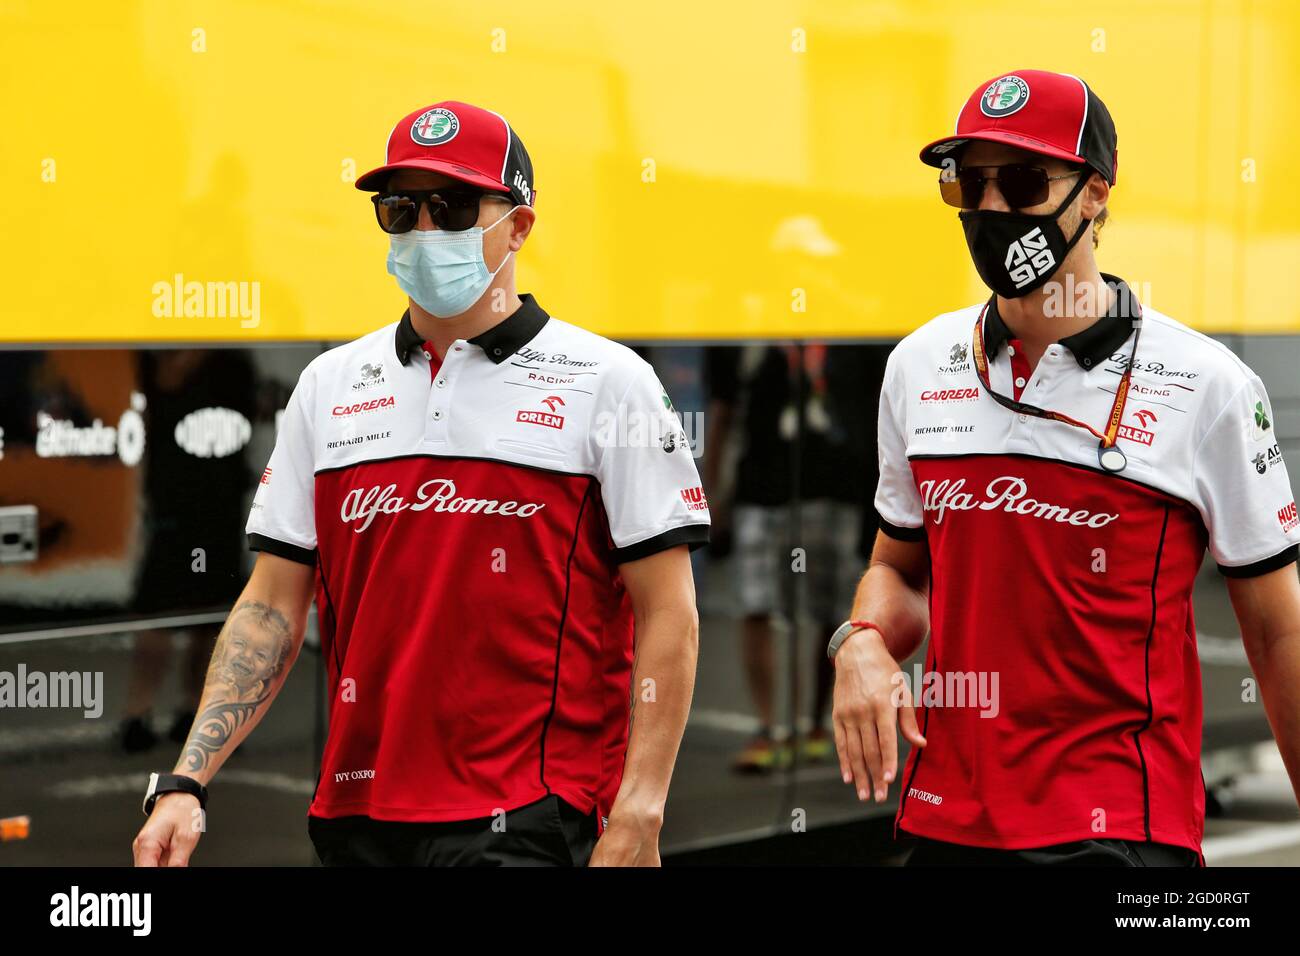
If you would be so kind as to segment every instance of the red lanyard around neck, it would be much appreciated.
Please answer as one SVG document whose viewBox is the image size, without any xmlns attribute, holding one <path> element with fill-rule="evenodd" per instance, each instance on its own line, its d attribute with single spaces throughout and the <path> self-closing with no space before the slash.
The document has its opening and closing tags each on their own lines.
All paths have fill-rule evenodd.
<svg viewBox="0 0 1300 956">
<path fill-rule="evenodd" d="M 1022 414 L 1058 421 L 1087 430 L 1099 439 L 1099 461 L 1106 471 L 1121 471 L 1126 464 L 1123 453 L 1115 447 L 1130 385 L 1142 323 L 1138 322 L 1131 355 L 1116 391 L 1104 433 L 1081 421 L 1061 413 L 1045 409 L 1001 395 L 992 389 L 989 372 L 989 366 L 983 343 L 982 324 L 991 300 L 982 309 L 974 325 L 972 348 L 976 372 L 981 384 L 989 395 L 1002 406 Z"/>
</svg>

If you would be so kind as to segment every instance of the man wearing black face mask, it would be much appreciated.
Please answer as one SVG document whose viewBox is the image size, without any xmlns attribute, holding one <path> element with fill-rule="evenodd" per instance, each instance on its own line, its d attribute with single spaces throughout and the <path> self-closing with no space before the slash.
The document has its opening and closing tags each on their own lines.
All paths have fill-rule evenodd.
<svg viewBox="0 0 1300 956">
<path fill-rule="evenodd" d="M 1019 70 L 978 86 L 960 113 L 955 133 L 924 148 L 921 160 L 940 168 L 940 194 L 958 213 L 976 269 L 994 294 L 985 302 L 934 318 L 903 340 L 890 356 L 880 400 L 878 539 L 849 616 L 827 647 L 836 667 L 834 725 L 844 781 L 881 803 L 897 772 L 897 729 L 914 745 L 902 775 L 895 833 L 914 844 L 911 863 L 1186 865 L 1200 864 L 1205 797 L 1199 768 L 1202 712 L 1191 592 L 1207 546 L 1224 575 L 1271 726 L 1300 793 L 1300 711 L 1286 694 L 1300 679 L 1300 583 L 1295 576 L 1300 524 L 1261 380 L 1227 348 L 1137 301 L 1123 280 L 1098 272 L 1092 248 L 1116 172 L 1116 128 L 1100 99 L 1076 76 Z M 931 638 L 921 672 L 902 676 L 897 665 L 916 651 L 928 629 Z"/>
</svg>

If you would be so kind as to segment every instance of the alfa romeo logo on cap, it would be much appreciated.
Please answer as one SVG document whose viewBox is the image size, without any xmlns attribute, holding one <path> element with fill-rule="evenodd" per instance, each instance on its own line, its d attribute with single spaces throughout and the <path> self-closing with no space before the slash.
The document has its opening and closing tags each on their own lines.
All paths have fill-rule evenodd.
<svg viewBox="0 0 1300 956">
<path fill-rule="evenodd" d="M 447 143 L 459 133 L 459 120 L 453 112 L 444 108 L 433 108 L 422 113 L 413 123 L 411 129 L 411 137 L 415 143 L 425 146 L 434 146 Z"/>
<path fill-rule="evenodd" d="M 1028 85 L 1022 78 L 1011 74 L 993 81 L 981 96 L 980 105 L 983 114 L 992 117 L 1003 117 L 1014 113 L 1024 107 L 1028 100 L 1030 93 Z"/>
</svg>

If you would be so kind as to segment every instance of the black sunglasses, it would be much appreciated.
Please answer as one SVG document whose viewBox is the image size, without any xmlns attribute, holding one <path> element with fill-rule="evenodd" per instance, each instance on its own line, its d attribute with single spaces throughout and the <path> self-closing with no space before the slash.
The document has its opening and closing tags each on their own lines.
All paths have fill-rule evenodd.
<svg viewBox="0 0 1300 956">
<path fill-rule="evenodd" d="M 411 231 L 418 224 L 420 207 L 427 204 L 433 224 L 440 230 L 452 232 L 464 231 L 474 226 L 479 218 L 481 201 L 484 197 L 506 199 L 504 194 L 468 188 L 457 188 L 430 190 L 403 190 L 378 194 L 371 197 L 378 223 L 383 231 L 390 234 L 399 234 Z"/>
<path fill-rule="evenodd" d="M 1046 170 L 1040 167 L 1023 164 L 1009 164 L 994 167 L 971 166 L 958 169 L 955 176 L 945 173 L 939 180 L 941 196 L 948 205 L 964 209 L 975 209 L 980 205 L 986 182 L 996 181 L 1000 192 L 1008 206 L 1019 210 L 1047 201 L 1051 182 L 1080 175 L 1082 169 L 1056 176 L 1049 176 Z M 993 168 L 996 175 L 989 177 L 982 176 L 981 169 Z"/>
</svg>

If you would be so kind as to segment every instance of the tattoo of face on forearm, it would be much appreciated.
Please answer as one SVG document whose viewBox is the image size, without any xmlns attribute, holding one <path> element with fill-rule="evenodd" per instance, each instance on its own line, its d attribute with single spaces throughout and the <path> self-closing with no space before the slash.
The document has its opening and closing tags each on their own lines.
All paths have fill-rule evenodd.
<svg viewBox="0 0 1300 956">
<path fill-rule="evenodd" d="M 192 771 L 202 770 L 269 698 L 287 663 L 292 647 L 292 634 L 287 620 L 281 612 L 262 602 L 244 601 L 234 609 L 218 638 L 203 695 L 210 702 L 196 718 L 184 755 L 187 768 Z"/>
</svg>

